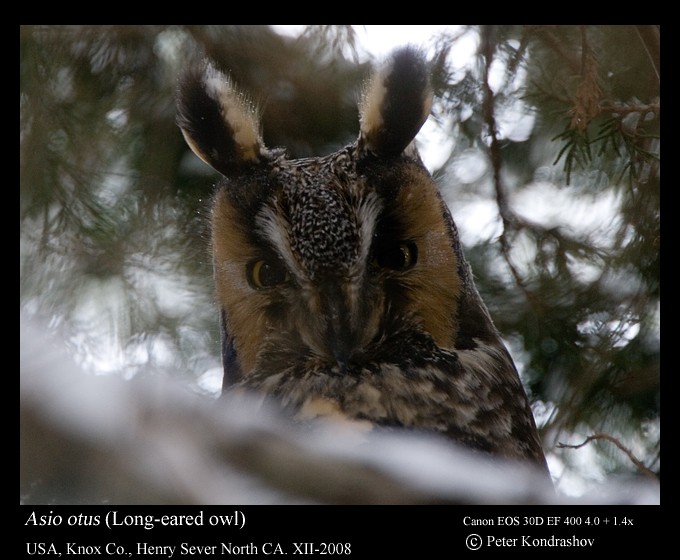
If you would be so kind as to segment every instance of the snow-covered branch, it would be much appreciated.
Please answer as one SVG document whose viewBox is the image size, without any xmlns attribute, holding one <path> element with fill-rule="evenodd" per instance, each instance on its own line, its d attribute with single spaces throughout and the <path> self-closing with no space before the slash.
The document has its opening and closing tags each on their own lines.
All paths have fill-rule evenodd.
<svg viewBox="0 0 680 560">
<path fill-rule="evenodd" d="M 149 504 L 550 504 L 575 502 L 556 494 L 539 474 L 518 466 L 491 462 L 436 438 L 397 432 L 359 432 L 347 426 L 323 424 L 307 427 L 292 424 L 276 411 L 256 407 L 248 399 L 213 399 L 193 391 L 172 377 L 140 377 L 126 381 L 117 376 L 95 376 L 84 373 L 39 326 L 31 321 L 21 321 L 21 503 L 78 504 L 114 503 Z M 590 495 L 587 503 L 648 504 L 659 503 L 659 489 L 654 483 L 629 486 L 608 485 L 596 496 Z"/>
</svg>

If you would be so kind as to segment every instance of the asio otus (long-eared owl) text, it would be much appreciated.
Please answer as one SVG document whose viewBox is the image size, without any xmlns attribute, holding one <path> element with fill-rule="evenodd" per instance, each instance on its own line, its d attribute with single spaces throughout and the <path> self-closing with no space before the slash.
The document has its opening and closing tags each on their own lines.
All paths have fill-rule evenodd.
<svg viewBox="0 0 680 560">
<path fill-rule="evenodd" d="M 325 157 L 290 160 L 282 149 L 269 149 L 261 140 L 257 115 L 228 79 L 207 62 L 191 70 L 181 79 L 178 96 L 178 123 L 192 151 L 221 174 L 212 203 L 212 249 L 217 301 L 221 315 L 224 391 L 241 388 L 269 396 L 300 417 L 334 414 L 373 425 L 441 433 L 472 449 L 546 465 L 529 404 L 514 364 L 473 282 L 451 214 L 417 152 L 414 139 L 430 112 L 432 100 L 427 64 L 419 51 L 409 47 L 397 50 L 369 80 L 359 105 L 360 129 L 357 141 Z"/>
</svg>

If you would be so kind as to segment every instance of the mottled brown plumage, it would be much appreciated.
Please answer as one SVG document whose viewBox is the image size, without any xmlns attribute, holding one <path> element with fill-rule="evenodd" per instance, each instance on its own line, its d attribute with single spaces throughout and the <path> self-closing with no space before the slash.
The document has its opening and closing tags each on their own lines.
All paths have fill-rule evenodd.
<svg viewBox="0 0 680 560">
<path fill-rule="evenodd" d="M 270 150 L 262 143 L 253 112 L 226 79 L 208 65 L 188 74 L 180 84 L 178 122 L 193 152 L 225 176 L 217 187 L 212 210 L 212 243 L 217 302 L 221 311 L 223 334 L 224 390 L 245 389 L 271 397 L 300 418 L 335 415 L 374 426 L 439 432 L 470 448 L 514 459 L 528 460 L 545 468 L 545 460 L 529 404 L 512 360 L 475 287 L 450 214 L 412 141 L 428 115 L 432 101 L 426 64 L 416 49 L 398 49 L 369 83 L 360 106 L 360 133 L 357 142 L 325 157 L 291 161 L 281 150 Z"/>
</svg>

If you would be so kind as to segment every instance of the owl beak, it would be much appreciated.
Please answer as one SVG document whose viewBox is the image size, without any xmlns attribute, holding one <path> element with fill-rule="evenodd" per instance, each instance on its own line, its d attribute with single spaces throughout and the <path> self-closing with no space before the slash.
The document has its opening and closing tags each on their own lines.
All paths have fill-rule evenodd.
<svg viewBox="0 0 680 560">
<path fill-rule="evenodd" d="M 343 336 L 343 333 L 333 333 L 329 336 L 328 345 L 332 356 L 342 372 L 346 371 L 350 360 L 354 352 L 354 346 L 347 337 Z"/>
<path fill-rule="evenodd" d="M 321 289 L 324 313 L 326 318 L 325 344 L 330 356 L 335 361 L 342 371 L 346 370 L 349 363 L 357 348 L 358 333 L 352 326 L 352 306 L 347 300 L 341 286 L 337 284 L 328 284 Z"/>
</svg>

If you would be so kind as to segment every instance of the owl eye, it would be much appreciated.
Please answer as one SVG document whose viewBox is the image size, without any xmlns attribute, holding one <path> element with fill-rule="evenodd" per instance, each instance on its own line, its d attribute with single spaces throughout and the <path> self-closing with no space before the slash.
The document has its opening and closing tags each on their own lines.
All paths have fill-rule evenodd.
<svg viewBox="0 0 680 560">
<path fill-rule="evenodd" d="M 246 272 L 248 281 L 252 288 L 257 289 L 266 289 L 280 284 L 286 282 L 289 278 L 288 271 L 282 263 L 274 259 L 257 259 L 249 262 L 246 266 Z"/>
<path fill-rule="evenodd" d="M 393 244 L 388 244 L 378 247 L 375 253 L 375 258 L 378 265 L 383 268 L 387 268 L 398 271 L 403 271 L 408 270 L 416 264 L 417 260 L 417 247 L 415 243 L 411 241 L 403 241 Z"/>
</svg>

